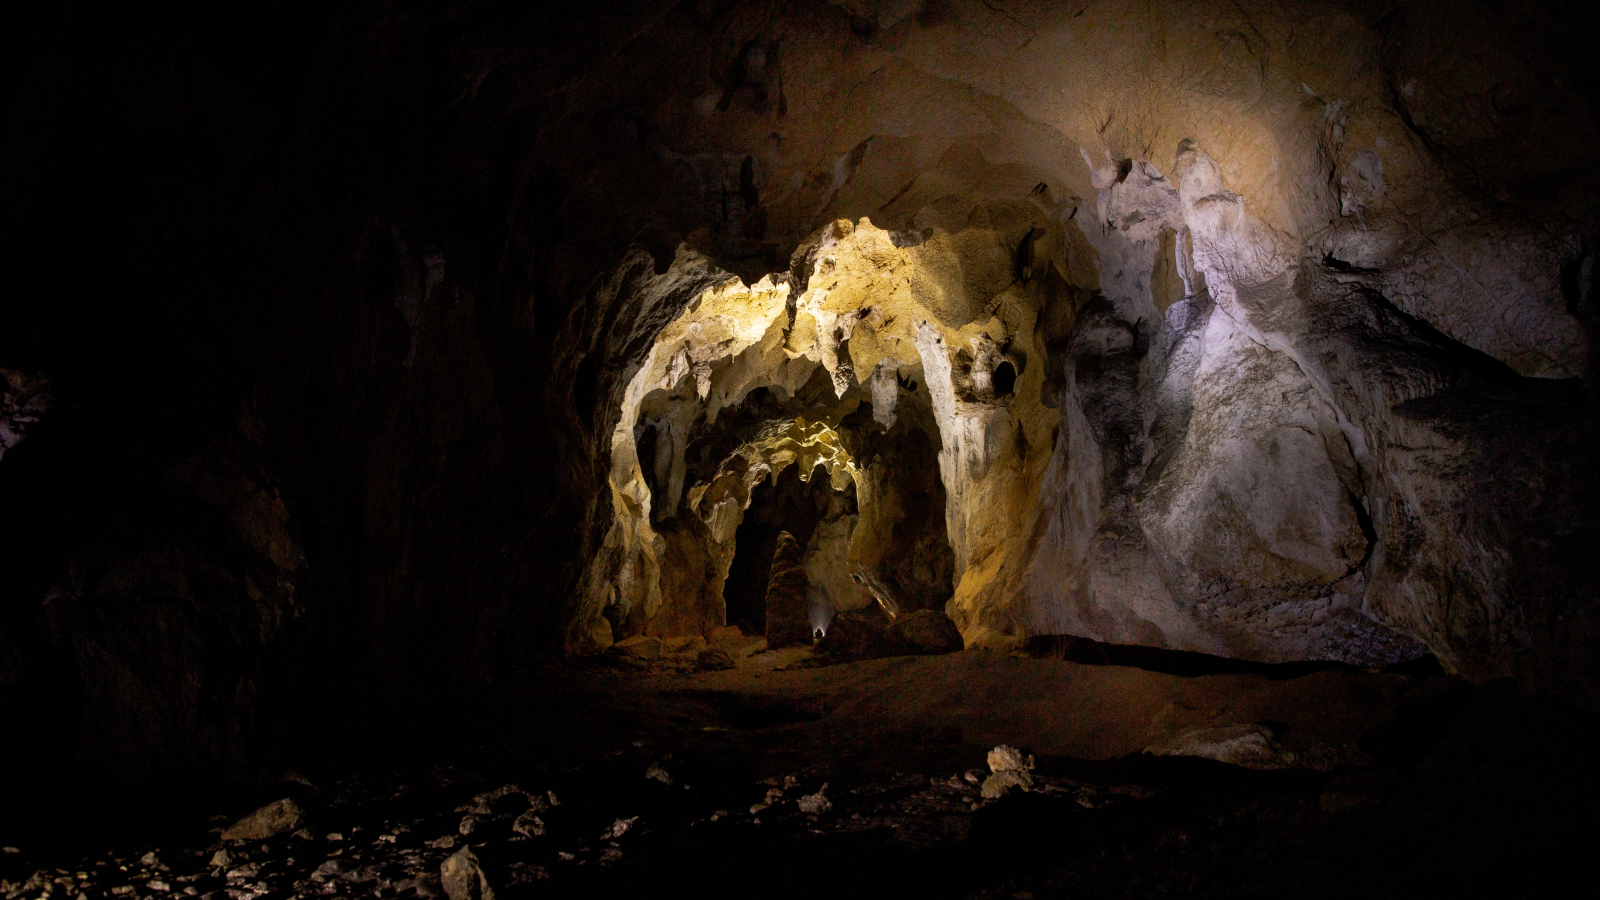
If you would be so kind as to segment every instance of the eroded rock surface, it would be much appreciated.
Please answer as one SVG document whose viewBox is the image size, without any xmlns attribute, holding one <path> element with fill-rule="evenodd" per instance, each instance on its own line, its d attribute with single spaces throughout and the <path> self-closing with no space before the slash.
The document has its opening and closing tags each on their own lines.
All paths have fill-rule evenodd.
<svg viewBox="0 0 1600 900">
<path fill-rule="evenodd" d="M 773 557 L 766 597 L 766 610 L 767 618 L 766 637 L 769 646 L 775 649 L 809 643 L 812 636 L 812 627 L 810 623 L 808 594 L 809 580 L 803 566 L 801 549 L 789 532 L 780 532 Z"/>
</svg>

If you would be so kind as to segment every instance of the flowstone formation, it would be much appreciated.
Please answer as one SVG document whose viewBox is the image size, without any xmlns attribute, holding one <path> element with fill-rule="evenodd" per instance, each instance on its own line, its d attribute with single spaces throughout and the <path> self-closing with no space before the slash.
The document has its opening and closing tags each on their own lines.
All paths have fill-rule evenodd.
<svg viewBox="0 0 1600 900">
<path fill-rule="evenodd" d="M 772 437 L 711 438 L 755 389 L 819 435 L 802 467 L 824 461 L 837 487 L 853 481 L 859 512 L 846 559 L 861 588 L 830 599 L 839 610 L 892 596 L 909 573 L 889 571 L 916 539 L 879 526 L 911 489 L 937 510 L 950 555 L 947 609 L 969 646 L 1014 647 L 1035 635 L 1060 634 L 1273 662 L 1322 659 L 1373 666 L 1435 653 L 1448 669 L 1479 679 L 1512 674 L 1554 690 L 1578 689 L 1596 674 L 1581 645 L 1593 638 L 1596 580 L 1575 561 L 1595 525 L 1593 479 L 1575 465 L 1592 430 L 1593 174 L 1511 151 L 1536 135 L 1595 123 L 1561 63 L 1519 34 L 1548 27 L 1534 12 L 1415 6 L 1371 22 L 1362 11 L 1322 6 L 1269 15 L 1200 2 L 1154 14 L 1119 5 L 951 4 L 928 9 L 863 3 L 781 13 L 782 25 L 732 12 L 718 25 L 751 35 L 714 83 L 688 85 L 627 131 L 673 173 L 680 203 L 718 212 L 670 255 L 650 243 L 655 273 L 614 277 L 606 305 L 674 321 L 648 352 L 613 357 L 620 399 L 596 410 L 612 439 L 610 531 L 587 574 L 569 647 L 652 629 L 697 631 L 716 623 L 730 530 L 756 482 L 787 465 Z M 937 480 L 885 451 L 916 439 L 937 455 Z M 624 629 L 591 628 L 605 609 Z M 633 469 L 640 446 L 654 461 Z"/>
<path fill-rule="evenodd" d="M 877 602 L 900 614 L 884 562 L 909 550 L 883 522 L 906 515 L 887 498 L 936 484 L 953 563 L 953 593 L 945 606 L 970 646 L 1012 647 L 1034 635 L 1062 634 L 1265 661 L 1330 660 L 1366 665 L 1400 662 L 1431 650 L 1454 669 L 1511 670 L 1522 663 L 1486 645 L 1482 612 L 1516 591 L 1507 578 L 1513 535 L 1463 543 L 1444 522 L 1493 531 L 1515 496 L 1471 491 L 1440 451 L 1470 468 L 1498 438 L 1480 424 L 1482 392 L 1525 399 L 1500 408 L 1532 429 L 1574 395 L 1557 382 L 1524 378 L 1429 329 L 1384 298 L 1381 274 L 1338 262 L 1321 243 L 1302 247 L 1256 215 L 1200 145 L 1182 141 L 1169 178 L 1150 162 L 1099 165 L 1083 154 L 1100 193 L 1094 214 L 1056 202 L 1047 186 L 1022 203 L 990 208 L 986 227 L 899 233 L 841 219 L 800 245 L 791 269 L 748 286 L 731 275 L 703 292 L 665 329 L 630 377 L 612 447 L 613 528 L 588 582 L 589 634 L 602 645 L 629 633 L 696 634 L 726 623 L 722 591 L 753 486 L 794 464 L 855 490 L 859 506 L 845 556 L 856 587 L 835 577 L 822 596 L 829 613 Z M 937 473 L 872 450 L 914 434 L 937 448 Z M 684 247 L 668 273 L 636 289 L 649 296 L 708 263 Z M 1452 605 L 1450 596 L 1478 596 L 1477 604 Z"/>
<path fill-rule="evenodd" d="M 702 295 L 662 333 L 630 380 L 613 440 L 612 487 L 616 520 L 588 587 L 591 616 L 619 606 L 608 621 L 633 621 L 632 630 L 704 629 L 724 624 L 719 603 L 736 532 L 757 484 L 795 464 L 803 474 L 822 467 L 835 489 L 855 491 L 859 512 L 849 534 L 845 559 L 814 567 L 830 611 L 849 611 L 877 602 L 895 616 L 951 601 L 950 612 L 979 638 L 997 629 L 981 621 L 995 586 L 985 568 L 1004 544 L 1025 542 L 1027 504 L 1048 456 L 1026 448 L 1048 446 L 1052 414 L 1036 402 L 1012 407 L 1022 391 L 1038 397 L 1043 367 L 1029 368 L 1036 312 L 1019 290 L 1008 236 L 986 229 L 955 236 L 897 233 L 841 219 L 796 252 L 794 270 L 746 287 L 734 278 Z M 703 266 L 692 251 L 682 250 L 674 268 Z M 687 281 L 670 272 L 641 290 L 659 295 L 656 284 Z M 842 532 L 812 540 L 838 547 Z"/>
</svg>

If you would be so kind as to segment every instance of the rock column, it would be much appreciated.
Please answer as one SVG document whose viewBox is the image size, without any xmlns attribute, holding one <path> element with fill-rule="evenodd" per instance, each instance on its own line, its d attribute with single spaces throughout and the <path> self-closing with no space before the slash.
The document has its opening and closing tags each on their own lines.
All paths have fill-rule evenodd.
<svg viewBox="0 0 1600 900">
<path fill-rule="evenodd" d="M 769 647 L 774 648 L 810 643 L 812 630 L 808 616 L 808 599 L 809 579 L 803 567 L 803 554 L 798 542 L 789 532 L 785 531 L 779 533 L 770 573 L 766 597 L 766 635 Z"/>
</svg>

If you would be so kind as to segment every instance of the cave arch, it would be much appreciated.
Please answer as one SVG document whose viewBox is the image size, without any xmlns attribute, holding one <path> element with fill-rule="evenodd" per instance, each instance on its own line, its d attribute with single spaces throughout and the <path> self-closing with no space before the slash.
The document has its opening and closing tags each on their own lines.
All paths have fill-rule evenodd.
<svg viewBox="0 0 1600 900">
<path fill-rule="evenodd" d="M 811 623 L 824 628 L 838 606 L 857 606 L 855 592 L 838 583 L 840 574 L 847 578 L 850 537 L 860 511 L 854 482 L 834 491 L 825 470 L 818 466 L 804 481 L 798 466 L 789 466 L 772 479 L 763 480 L 752 490 L 750 501 L 736 533 L 734 551 L 722 591 L 727 624 L 737 626 L 746 634 L 764 634 L 767 628 L 766 603 L 770 571 L 780 532 L 788 531 L 802 549 L 810 590 L 807 598 Z"/>
</svg>

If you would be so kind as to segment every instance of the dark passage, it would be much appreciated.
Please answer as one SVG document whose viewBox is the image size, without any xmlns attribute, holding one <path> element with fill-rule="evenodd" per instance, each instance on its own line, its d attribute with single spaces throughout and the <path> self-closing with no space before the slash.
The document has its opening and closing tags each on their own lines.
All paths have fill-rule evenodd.
<svg viewBox="0 0 1600 900">
<path fill-rule="evenodd" d="M 801 482 L 798 465 L 791 465 L 781 472 L 775 485 L 768 479 L 755 487 L 750 505 L 736 534 L 736 550 L 724 588 L 728 624 L 737 625 L 745 634 L 763 634 L 766 627 L 765 599 L 772 560 L 780 531 L 788 531 L 803 549 L 809 545 L 818 524 L 836 501 L 842 501 L 846 507 L 843 514 L 855 514 L 857 510 L 854 489 L 848 489 L 836 497 L 825 469 L 820 466 L 813 470 L 809 482 Z"/>
</svg>

